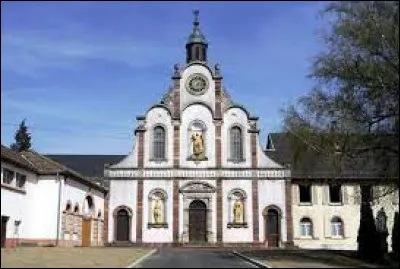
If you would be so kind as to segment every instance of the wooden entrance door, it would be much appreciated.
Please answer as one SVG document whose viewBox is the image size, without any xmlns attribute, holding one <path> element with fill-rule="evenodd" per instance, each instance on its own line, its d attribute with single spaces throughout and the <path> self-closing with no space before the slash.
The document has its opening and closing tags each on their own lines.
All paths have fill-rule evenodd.
<svg viewBox="0 0 400 269">
<path fill-rule="evenodd" d="M 9 219 L 9 217 L 5 216 L 1 216 L 1 246 L 2 248 L 5 247 L 6 241 L 6 237 L 7 223 Z"/>
<path fill-rule="evenodd" d="M 193 243 L 197 243 L 206 242 L 207 240 L 207 220 L 206 207 L 205 203 L 199 200 L 194 200 L 189 206 L 189 242 Z"/>
<path fill-rule="evenodd" d="M 127 210 L 125 209 L 121 209 L 117 212 L 116 229 L 116 240 L 119 241 L 129 241 L 129 215 Z"/>
<path fill-rule="evenodd" d="M 87 219 L 83 218 L 82 225 L 82 247 L 87 247 L 91 245 L 91 219 Z"/>
<path fill-rule="evenodd" d="M 267 241 L 268 243 L 268 247 L 279 247 L 280 234 L 279 229 L 280 231 L 279 222 L 279 214 L 277 210 L 273 209 L 269 209 L 266 216 L 265 215 Z"/>
</svg>

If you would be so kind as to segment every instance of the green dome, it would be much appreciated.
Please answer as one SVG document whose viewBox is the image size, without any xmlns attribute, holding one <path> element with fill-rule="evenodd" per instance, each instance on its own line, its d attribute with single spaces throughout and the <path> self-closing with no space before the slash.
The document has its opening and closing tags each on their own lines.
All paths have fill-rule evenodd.
<svg viewBox="0 0 400 269">
<path fill-rule="evenodd" d="M 204 35 L 201 31 L 199 25 L 199 21 L 198 17 L 199 11 L 195 9 L 194 14 L 195 17 L 194 17 L 192 33 L 190 34 L 188 39 L 187 44 L 196 43 L 197 43 L 208 44 Z"/>
</svg>

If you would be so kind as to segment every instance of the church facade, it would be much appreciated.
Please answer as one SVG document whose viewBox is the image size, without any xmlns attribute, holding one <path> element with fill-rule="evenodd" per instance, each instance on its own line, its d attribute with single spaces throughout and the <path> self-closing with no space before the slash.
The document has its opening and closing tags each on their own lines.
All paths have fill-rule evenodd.
<svg viewBox="0 0 400 269">
<path fill-rule="evenodd" d="M 280 247 L 292 243 L 290 170 L 268 157 L 262 149 L 259 142 L 257 122 L 258 118 L 250 114 L 247 109 L 235 103 L 230 97 L 224 87 L 219 65 L 210 66 L 207 57 L 208 44 L 200 29 L 196 12 L 193 27 L 186 45 L 186 63 L 182 65 L 175 65 L 170 89 L 163 98 L 161 102 L 150 107 L 143 116 L 137 116 L 136 140 L 133 150 L 119 162 L 105 167 L 105 176 L 110 182 L 110 191 L 107 204 L 108 217 L 105 224 L 108 228 L 106 237 L 109 243 L 159 243 L 172 244 L 199 243 L 222 244 L 246 243 Z"/>
</svg>

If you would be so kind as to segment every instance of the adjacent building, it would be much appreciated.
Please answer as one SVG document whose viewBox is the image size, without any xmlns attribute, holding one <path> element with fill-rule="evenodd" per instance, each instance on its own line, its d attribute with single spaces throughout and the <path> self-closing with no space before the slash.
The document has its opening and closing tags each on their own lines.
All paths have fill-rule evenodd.
<svg viewBox="0 0 400 269">
<path fill-rule="evenodd" d="M 107 190 L 98 184 L 88 180 L 82 175 L 67 167 L 33 151 L 16 152 L 2 145 L 1 150 L 1 246 L 29 245 L 87 246 L 103 244 L 104 216 L 104 198 Z"/>
</svg>

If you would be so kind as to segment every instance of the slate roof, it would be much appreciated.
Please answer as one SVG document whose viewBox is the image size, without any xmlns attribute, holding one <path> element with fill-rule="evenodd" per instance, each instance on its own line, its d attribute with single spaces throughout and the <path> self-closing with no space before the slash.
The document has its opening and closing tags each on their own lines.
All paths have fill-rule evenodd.
<svg viewBox="0 0 400 269">
<path fill-rule="evenodd" d="M 26 159 L 19 153 L 10 149 L 5 146 L 1 145 L 1 160 L 3 160 L 11 163 L 19 167 L 27 169 L 31 171 L 36 172 L 36 168 Z"/>
<path fill-rule="evenodd" d="M 46 156 L 62 164 L 71 168 L 83 175 L 90 178 L 102 178 L 104 174 L 104 164 L 113 164 L 117 163 L 123 159 L 127 155 L 78 155 L 50 154 Z"/>
<path fill-rule="evenodd" d="M 295 136 L 289 133 L 271 133 L 267 143 L 267 147 L 264 151 L 271 159 L 283 165 L 289 165 L 291 169 L 291 177 L 295 179 L 314 178 L 326 179 L 331 178 L 340 178 L 347 179 L 362 178 L 375 179 L 384 177 L 399 178 L 398 165 L 398 158 L 392 158 L 388 161 L 392 164 L 385 166 L 384 170 L 374 159 L 366 156 L 361 156 L 357 158 L 349 159 L 345 159 L 341 163 L 339 171 L 333 163 L 332 158 L 323 155 L 309 148 L 306 152 L 303 152 L 296 157 L 295 143 L 302 143 Z"/>
<path fill-rule="evenodd" d="M 73 178 L 90 187 L 95 188 L 101 191 L 105 191 L 105 188 L 96 182 L 90 180 L 78 172 L 50 158 L 40 154 L 32 150 L 19 152 L 14 151 L 2 145 L 1 150 L 1 159 L 12 163 L 23 168 L 29 169 L 39 175 L 57 175 L 55 174 L 65 175 Z"/>
</svg>

